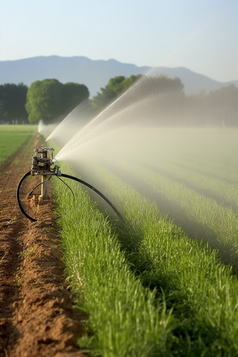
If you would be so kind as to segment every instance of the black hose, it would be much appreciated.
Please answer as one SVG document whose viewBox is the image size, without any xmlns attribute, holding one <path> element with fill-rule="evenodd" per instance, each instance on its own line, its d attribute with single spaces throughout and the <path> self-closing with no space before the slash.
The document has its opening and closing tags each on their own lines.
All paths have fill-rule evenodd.
<svg viewBox="0 0 238 357">
<path fill-rule="evenodd" d="M 116 213 L 123 221 L 123 218 L 119 211 L 117 209 L 111 202 L 107 197 L 94 187 L 88 183 L 80 179 L 70 175 L 65 174 L 61 174 L 61 177 L 63 177 L 71 179 L 80 183 L 90 188 L 91 189 L 104 199 Z"/>
<path fill-rule="evenodd" d="M 32 190 L 28 195 L 29 196 L 33 195 L 33 193 L 35 190 L 35 189 L 44 184 L 44 183 L 50 180 L 52 176 L 49 176 L 48 180 L 47 178 L 47 181 L 41 182 L 35 186 Z"/>
<path fill-rule="evenodd" d="M 98 190 L 94 187 L 88 183 L 80 179 L 70 175 L 65 174 L 61 174 L 60 177 L 62 177 L 68 178 L 78 182 L 90 188 L 91 189 L 104 199 L 116 213 L 123 221 L 123 218 L 119 211 L 116 208 L 105 195 L 104 195 Z M 18 185 L 17 190 L 17 199 L 19 207 L 22 212 L 27 218 L 33 222 L 35 222 L 38 220 L 28 215 L 23 208 L 20 199 L 20 188 L 23 182 L 26 178 L 27 176 L 31 175 L 31 171 L 29 171 L 22 177 Z M 56 176 L 59 178 L 56 174 L 52 174 L 52 176 Z"/>
<path fill-rule="evenodd" d="M 31 171 L 30 171 L 26 173 L 21 179 L 18 185 L 17 190 L 17 199 L 19 207 L 23 214 L 29 219 L 33 222 L 36 222 L 37 220 L 27 214 L 23 208 L 21 204 L 20 197 L 20 189 L 21 185 L 25 179 L 26 177 L 31 175 Z"/>
<path fill-rule="evenodd" d="M 67 183 L 66 185 L 66 181 L 65 183 L 58 175 L 56 177 L 71 191 L 73 197 L 73 201 L 75 201 L 75 197 L 73 191 L 69 185 Z"/>
</svg>

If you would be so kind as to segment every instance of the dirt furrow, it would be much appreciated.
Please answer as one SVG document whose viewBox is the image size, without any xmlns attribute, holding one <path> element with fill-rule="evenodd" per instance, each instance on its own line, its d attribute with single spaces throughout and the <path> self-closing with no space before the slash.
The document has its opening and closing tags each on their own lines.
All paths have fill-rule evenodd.
<svg viewBox="0 0 238 357">
<path fill-rule="evenodd" d="M 0 171 L 0 312 L 0 356 L 8 357 L 83 356 L 77 345 L 77 339 L 83 332 L 83 321 L 86 317 L 78 314 L 77 310 L 73 308 L 73 304 L 63 276 L 64 266 L 58 243 L 59 238 L 56 225 L 50 216 L 54 206 L 52 200 L 46 202 L 38 208 L 32 205 L 32 210 L 38 210 L 34 213 L 40 217 L 40 221 L 34 222 L 29 221 L 20 211 L 16 199 L 16 188 L 19 181 L 25 172 L 29 171 L 31 155 L 34 147 L 40 146 L 39 141 L 29 140 L 26 144 Z"/>
</svg>

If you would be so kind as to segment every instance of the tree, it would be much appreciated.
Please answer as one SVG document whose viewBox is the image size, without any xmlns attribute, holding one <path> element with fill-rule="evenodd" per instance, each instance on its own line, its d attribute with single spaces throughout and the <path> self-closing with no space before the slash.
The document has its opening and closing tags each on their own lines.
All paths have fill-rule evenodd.
<svg viewBox="0 0 238 357">
<path fill-rule="evenodd" d="M 61 114 L 63 85 L 59 81 L 55 79 L 46 79 L 42 81 L 36 81 L 31 84 L 28 90 L 27 94 L 26 109 L 29 115 L 28 120 L 32 123 L 38 123 L 40 119 L 44 120 L 46 123 L 51 121 L 57 118 Z"/>
<path fill-rule="evenodd" d="M 230 84 L 230 85 L 220 88 L 214 91 L 212 91 L 208 94 L 207 103 L 208 108 L 210 116 L 213 118 L 213 123 L 220 125 L 233 126 L 238 126 L 238 88 L 234 84 Z"/>
<path fill-rule="evenodd" d="M 89 91 L 87 87 L 85 85 L 76 83 L 68 82 L 63 87 L 63 99 L 62 97 L 63 103 L 63 110 L 64 114 L 68 114 L 69 113 L 78 105 L 85 100 L 89 98 Z"/>
<path fill-rule="evenodd" d="M 18 84 L 10 84 L 8 83 L 0 86 L 0 120 L 6 122 L 15 123 L 19 123 L 27 121 L 27 113 L 25 107 L 26 99 L 26 95 L 28 87 L 22 83 Z"/>
<path fill-rule="evenodd" d="M 163 94 L 174 95 L 174 93 L 182 93 L 184 88 L 184 86 L 181 81 L 178 77 L 174 78 L 170 78 L 166 76 L 162 75 L 156 76 L 148 76 L 146 75 L 142 77 L 140 92 L 142 96 L 147 96 L 147 97 L 151 95 L 156 96 L 159 94 Z"/>
<path fill-rule="evenodd" d="M 141 78 L 141 74 L 136 76 L 133 75 L 128 78 L 126 78 L 123 76 L 118 76 L 111 78 L 105 88 L 101 88 L 101 92 L 97 93 L 97 95 L 93 97 L 92 101 L 92 105 L 95 109 L 98 112 L 104 109 L 109 103 L 120 95 L 124 92 L 134 83 L 139 79 Z"/>
<path fill-rule="evenodd" d="M 135 122 L 143 124 L 156 125 L 177 125 L 181 122 L 184 103 L 184 94 L 183 90 L 184 86 L 179 78 L 170 78 L 163 75 L 158 76 L 143 75 L 133 88 L 132 87 L 130 98 L 125 98 L 124 102 L 128 101 L 130 106 L 135 108 L 139 108 L 135 117 Z"/>
<path fill-rule="evenodd" d="M 186 113 L 187 121 L 190 124 L 203 125 L 226 126 L 238 126 L 238 88 L 233 84 L 230 85 L 226 86 L 210 92 L 207 95 L 204 91 L 198 95 L 190 96 L 186 98 L 186 105 L 185 109 Z"/>
<path fill-rule="evenodd" d="M 83 101 L 88 98 L 89 92 L 86 86 L 80 84 L 74 83 L 66 83 L 65 85 L 61 83 L 55 79 L 46 79 L 41 81 L 36 81 L 32 83 L 28 90 L 27 95 L 26 109 L 29 115 L 29 121 L 32 123 L 38 123 L 41 118 L 46 124 L 59 119 L 68 114 L 75 107 Z"/>
</svg>

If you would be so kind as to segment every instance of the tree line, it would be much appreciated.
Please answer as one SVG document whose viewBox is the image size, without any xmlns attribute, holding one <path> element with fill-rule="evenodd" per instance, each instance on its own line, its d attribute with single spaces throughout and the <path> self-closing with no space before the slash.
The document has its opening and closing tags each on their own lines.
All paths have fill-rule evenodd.
<svg viewBox="0 0 238 357">
<path fill-rule="evenodd" d="M 46 79 L 41 81 L 36 81 L 31 84 L 29 88 L 22 83 L 18 84 L 8 84 L 0 85 L 0 123 L 26 123 L 37 124 L 42 119 L 46 124 L 61 120 L 79 104 L 90 97 L 88 89 L 85 85 L 71 82 L 64 84 L 55 79 Z"/>
<path fill-rule="evenodd" d="M 28 115 L 25 106 L 26 102 L 26 98 L 28 87 L 22 83 L 18 84 L 19 85 L 6 83 L 8 84 L 0 85 L 0 123 L 28 123 Z"/>
<path fill-rule="evenodd" d="M 183 84 L 179 78 L 169 78 L 165 76 L 158 76 L 152 77 L 139 75 L 130 77 L 118 76 L 110 79 L 107 85 L 98 92 L 93 98 L 89 99 L 89 90 L 85 85 L 71 82 L 64 84 L 55 79 L 48 79 L 33 82 L 29 88 L 22 83 L 18 84 L 8 84 L 0 85 L 0 123 L 30 123 L 35 124 L 42 120 L 47 124 L 52 122 L 61 120 L 82 102 L 86 103 L 89 118 L 98 114 L 117 98 L 120 97 L 120 106 L 125 108 L 137 104 L 139 111 L 134 120 L 146 124 L 171 125 L 185 125 L 238 126 L 238 88 L 233 84 L 207 93 L 203 92 L 197 95 L 185 96 Z M 127 95 L 122 96 L 127 89 Z"/>
</svg>

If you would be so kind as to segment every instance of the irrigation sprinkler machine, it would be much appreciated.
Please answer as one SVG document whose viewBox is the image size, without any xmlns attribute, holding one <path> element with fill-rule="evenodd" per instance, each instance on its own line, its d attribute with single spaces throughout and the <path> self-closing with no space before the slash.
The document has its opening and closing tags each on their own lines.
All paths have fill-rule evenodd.
<svg viewBox="0 0 238 357">
<path fill-rule="evenodd" d="M 41 176 L 41 182 L 36 185 L 31 191 L 28 195 L 28 197 L 32 195 L 34 191 L 37 187 L 41 186 L 41 193 L 38 199 L 42 200 L 49 199 L 48 182 L 51 177 L 54 176 L 56 177 L 67 186 L 74 196 L 72 189 L 62 180 L 62 177 L 67 178 L 80 183 L 86 186 L 91 189 L 104 199 L 122 220 L 123 219 L 120 213 L 108 198 L 93 186 L 86 182 L 76 177 L 66 174 L 61 173 L 59 165 L 53 164 L 56 160 L 53 158 L 53 154 L 54 148 L 42 147 L 34 150 L 35 154 L 32 156 L 31 165 L 31 170 L 26 173 L 21 179 L 18 185 L 17 190 L 17 199 L 19 207 L 23 214 L 29 219 L 34 222 L 38 220 L 29 215 L 25 210 L 22 204 L 20 197 L 20 190 L 25 179 L 29 176 Z"/>
</svg>

